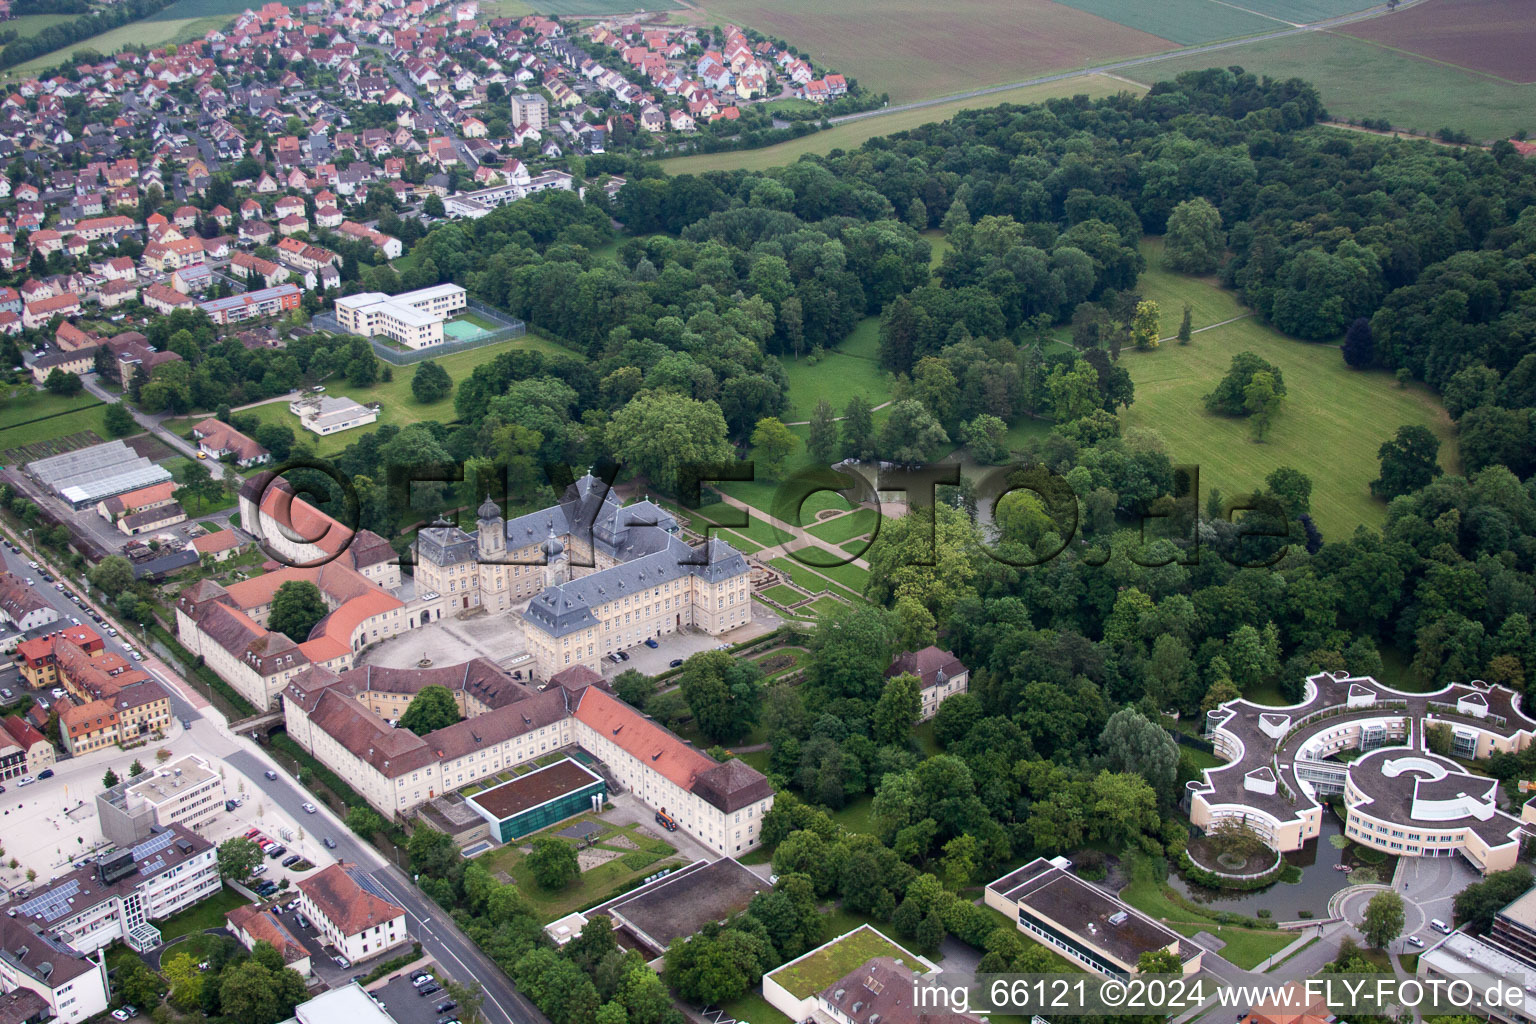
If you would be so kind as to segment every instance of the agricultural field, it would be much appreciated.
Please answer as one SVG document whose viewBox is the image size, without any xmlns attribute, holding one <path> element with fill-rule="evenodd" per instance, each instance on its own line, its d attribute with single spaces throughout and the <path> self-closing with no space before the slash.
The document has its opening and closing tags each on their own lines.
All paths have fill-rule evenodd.
<svg viewBox="0 0 1536 1024">
<path fill-rule="evenodd" d="M 1121 73 L 1147 85 L 1185 71 L 1214 67 L 1239 66 L 1251 72 L 1277 78 L 1302 77 L 1315 84 L 1331 117 L 1342 119 L 1387 118 L 1395 127 L 1428 134 L 1446 125 L 1467 132 L 1472 138 L 1485 141 L 1508 137 L 1522 129 L 1536 133 L 1536 86 L 1506 82 L 1335 32 L 1318 32 L 1239 45 L 1211 53 L 1168 58 L 1124 69 Z M 1413 11 L 1361 24 L 1373 27 Z"/>
<path fill-rule="evenodd" d="M 126 46 L 137 45 L 153 47 L 200 38 L 209 31 L 220 28 L 251 5 L 237 0 L 178 0 L 150 17 L 77 42 L 65 48 L 45 54 L 5 71 L 8 76 L 23 77 L 57 65 L 79 50 L 92 50 L 104 54 L 112 54 Z M 72 15 L 37 15 L 28 17 L 52 19 L 31 28 L 29 34 L 35 33 L 48 24 L 70 19 Z M 26 19 L 15 19 L 14 26 Z"/>
<path fill-rule="evenodd" d="M 643 11 L 669 11 L 681 9 L 681 5 L 671 0 L 527 0 L 526 7 L 536 13 L 563 17 L 570 16 L 586 16 L 601 17 Z"/>
<path fill-rule="evenodd" d="M 867 90 L 888 93 L 892 104 L 932 98 L 1111 60 L 1174 49 L 1171 41 L 1050 0 L 959 0 L 939 6 L 923 0 L 883 0 L 879 3 L 826 4 L 818 0 L 783 0 L 767 5 L 748 0 L 706 0 L 707 16 L 747 25 L 805 48 L 817 65 L 855 77 Z"/>
<path fill-rule="evenodd" d="M 1116 0 L 1060 0 L 1070 7 L 1182 45 L 1194 44 L 1251 35 L 1288 27 L 1288 23 L 1237 6 L 1206 0 L 1160 0 L 1155 4 L 1129 4 Z"/>
<path fill-rule="evenodd" d="M 1096 99 L 1124 92 L 1143 91 L 1138 84 L 1100 75 L 1084 75 L 1049 83 L 999 91 L 960 100 L 861 118 L 779 144 L 755 149 L 676 157 L 661 161 L 662 167 L 670 174 L 699 173 L 715 170 L 744 170 L 759 171 L 792 163 L 805 153 L 825 154 L 835 149 L 854 149 L 871 138 L 888 135 L 952 117 L 961 110 L 991 108 L 1005 103 L 1030 104 L 1053 98 L 1085 95 Z"/>
<path fill-rule="evenodd" d="M 84 432 L 91 432 L 103 439 L 111 437 L 105 426 L 105 404 L 99 399 L 87 393 L 65 398 L 24 386 L 6 397 L 0 407 L 0 457 L 10 450 Z M 30 457 L 39 457 L 35 452 Z"/>
<path fill-rule="evenodd" d="M 1291 465 L 1313 480 L 1311 504 L 1314 519 L 1327 540 L 1347 537 L 1358 524 L 1381 525 L 1387 506 L 1370 495 L 1367 484 L 1379 474 L 1378 449 L 1403 424 L 1427 425 L 1442 440 L 1441 463 L 1450 472 L 1458 467 L 1452 422 L 1429 390 L 1419 385 L 1401 389 L 1389 373 L 1348 370 L 1336 346 L 1288 339 L 1252 316 L 1196 334 L 1188 347 L 1169 341 L 1153 352 L 1125 351 L 1121 358 L 1136 386 L 1135 403 L 1121 414 L 1124 426 L 1147 429 L 1162 436 L 1175 463 L 1199 465 L 1202 493 L 1218 487 L 1227 497 L 1254 491 L 1274 468 Z M 1265 443 L 1251 441 L 1247 421 L 1207 414 L 1202 399 L 1227 371 L 1233 355 L 1248 350 L 1280 367 L 1289 395 Z M 1139 291 L 1160 303 L 1165 335 L 1175 331 L 1184 300 L 1196 308 L 1194 326 L 1227 319 L 1222 298 L 1201 291 L 1219 291 L 1213 284 L 1158 270 L 1156 248 L 1148 249 L 1152 268 L 1140 278 Z"/>
<path fill-rule="evenodd" d="M 9 20 L 0 25 L 0 30 L 16 31 L 18 38 L 29 38 L 36 35 L 44 29 L 73 20 L 81 15 L 67 14 L 41 14 L 23 15 Z"/>
<path fill-rule="evenodd" d="M 1384 18 L 1371 19 L 1343 29 L 1347 34 L 1394 49 L 1516 83 L 1536 83 L 1536 62 L 1531 59 L 1536 47 L 1536 20 L 1528 4 L 1507 0 L 1429 0 L 1425 3 Z"/>
</svg>

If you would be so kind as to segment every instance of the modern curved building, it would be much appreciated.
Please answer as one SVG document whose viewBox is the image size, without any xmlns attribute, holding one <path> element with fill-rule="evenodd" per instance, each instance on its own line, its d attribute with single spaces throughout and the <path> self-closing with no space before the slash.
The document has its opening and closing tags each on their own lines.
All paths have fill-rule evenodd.
<svg viewBox="0 0 1536 1024">
<path fill-rule="evenodd" d="M 1229 764 L 1205 771 L 1203 779 L 1186 784 L 1191 822 L 1207 831 L 1227 821 L 1241 821 L 1279 852 L 1295 851 L 1320 834 L 1325 801 L 1341 796 L 1347 812 L 1346 833 L 1351 840 L 1400 856 L 1449 856 L 1459 852 L 1483 873 L 1515 866 L 1523 820 L 1499 808 L 1496 780 L 1470 773 L 1461 763 L 1527 747 L 1536 735 L 1536 721 L 1523 712 L 1517 692 L 1478 681 L 1451 685 L 1432 693 L 1407 693 L 1367 678 L 1327 672 L 1307 678 L 1302 701 L 1287 707 L 1271 707 L 1236 698 L 1207 713 L 1207 736 Z M 1448 741 L 1448 757 L 1430 751 L 1429 730 Z"/>
</svg>

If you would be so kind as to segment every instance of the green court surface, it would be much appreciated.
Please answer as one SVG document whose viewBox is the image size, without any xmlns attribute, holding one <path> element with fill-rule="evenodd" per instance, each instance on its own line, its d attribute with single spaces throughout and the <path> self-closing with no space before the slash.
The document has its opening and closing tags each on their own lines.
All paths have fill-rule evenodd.
<svg viewBox="0 0 1536 1024">
<path fill-rule="evenodd" d="M 443 323 L 443 333 L 457 340 L 463 341 L 474 340 L 488 333 L 485 329 L 463 318 L 456 318 Z"/>
</svg>

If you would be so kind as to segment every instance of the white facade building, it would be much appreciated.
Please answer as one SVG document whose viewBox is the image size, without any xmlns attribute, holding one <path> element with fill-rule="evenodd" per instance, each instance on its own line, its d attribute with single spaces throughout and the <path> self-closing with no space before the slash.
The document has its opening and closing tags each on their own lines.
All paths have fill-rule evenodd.
<svg viewBox="0 0 1536 1024">
<path fill-rule="evenodd" d="M 379 292 L 365 292 L 337 299 L 335 309 L 337 320 L 347 332 L 367 337 L 383 336 L 416 350 L 444 343 L 442 324 L 457 311 L 466 308 L 467 297 L 464 289 L 451 283 L 388 296 Z"/>
</svg>

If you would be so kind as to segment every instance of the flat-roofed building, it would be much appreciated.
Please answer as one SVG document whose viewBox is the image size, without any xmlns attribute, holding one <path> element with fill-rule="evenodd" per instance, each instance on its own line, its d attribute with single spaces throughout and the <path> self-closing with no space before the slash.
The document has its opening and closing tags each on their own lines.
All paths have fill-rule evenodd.
<svg viewBox="0 0 1536 1024">
<path fill-rule="evenodd" d="M 1509 1024 L 1530 1024 L 1536 1018 L 1529 1001 L 1529 992 L 1536 991 L 1536 967 L 1490 941 L 1459 931 L 1453 931 L 1419 954 L 1415 975 L 1424 981 L 1448 985 L 1453 982 L 1465 983 L 1474 1002 L 1470 1007 L 1457 1007 L 1456 1013 L 1472 1013 Z M 1523 993 L 1527 998 L 1513 1006 L 1484 1001 L 1482 996 L 1496 987 Z"/>
<path fill-rule="evenodd" d="M 129 846 L 148 838 L 153 828 L 180 824 L 198 833 L 222 811 L 225 798 L 222 779 L 207 761 L 195 755 L 190 755 L 120 782 L 96 797 L 98 817 L 104 837 L 120 846 Z"/>
<path fill-rule="evenodd" d="M 1060 857 L 1052 859 L 1038 858 L 989 884 L 985 891 L 985 903 L 1013 920 L 1022 932 L 1095 973 L 1107 975 L 1134 975 L 1142 953 L 1169 951 L 1180 959 L 1184 975 L 1196 973 L 1201 967 L 1202 950 L 1167 927 L 1071 872 L 1069 862 Z"/>
<path fill-rule="evenodd" d="M 391 296 L 378 292 L 366 292 L 336 299 L 335 314 L 342 327 L 351 333 L 368 337 L 383 336 L 413 349 L 421 349 L 444 343 L 443 323 L 468 303 L 464 288 L 451 284 L 442 284 Z"/>
<path fill-rule="evenodd" d="M 54 879 L 11 908 L 15 921 L 39 925 L 82 952 L 91 952 L 121 940 L 140 953 L 160 945 L 160 932 L 151 922 L 168 917 L 222 890 L 214 845 L 177 824 L 167 829 L 157 830 L 143 842 Z"/>
<path fill-rule="evenodd" d="M 465 802 L 489 823 L 490 833 L 497 842 L 506 843 L 538 831 L 576 814 L 599 809 L 607 793 L 605 779 L 567 758 L 467 797 Z"/>
<path fill-rule="evenodd" d="M 380 410 L 375 406 L 365 406 L 349 398 L 317 395 L 297 399 L 289 403 L 288 410 L 299 418 L 301 426 L 321 436 L 327 435 L 371 424 L 377 421 Z"/>
</svg>

